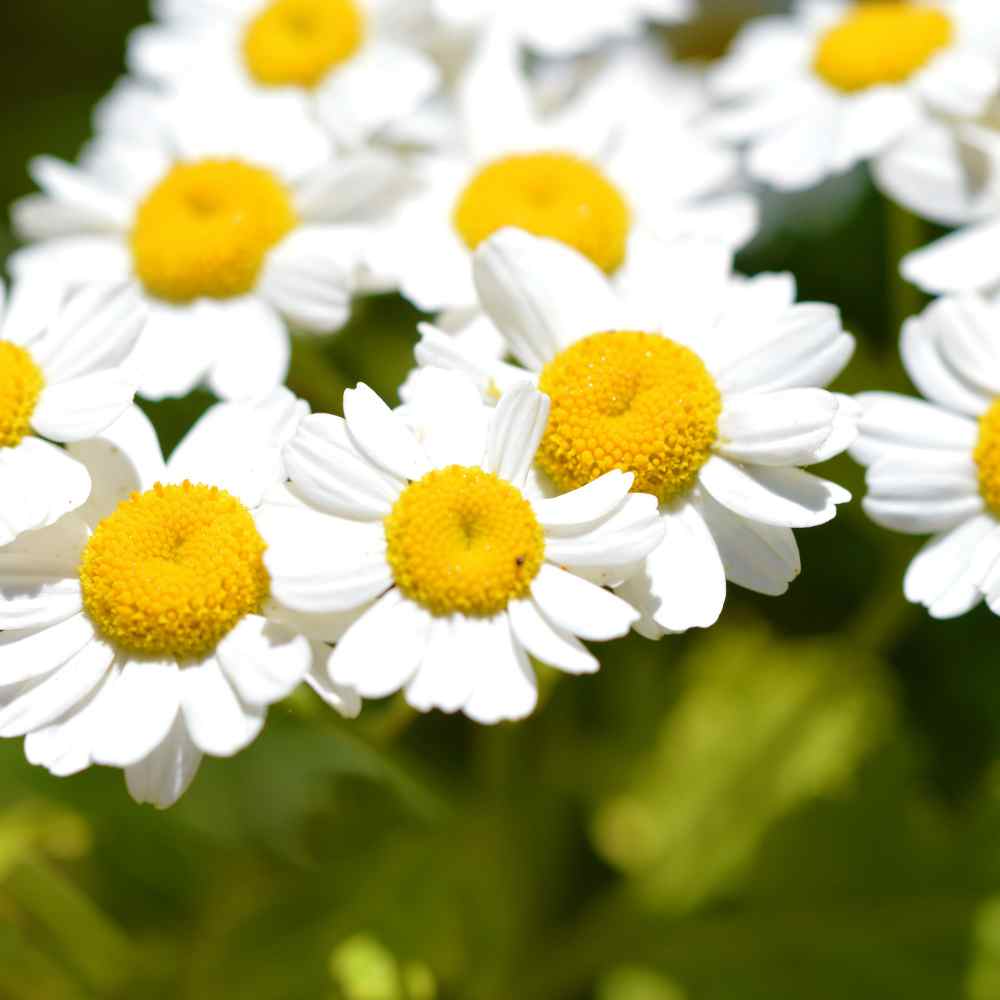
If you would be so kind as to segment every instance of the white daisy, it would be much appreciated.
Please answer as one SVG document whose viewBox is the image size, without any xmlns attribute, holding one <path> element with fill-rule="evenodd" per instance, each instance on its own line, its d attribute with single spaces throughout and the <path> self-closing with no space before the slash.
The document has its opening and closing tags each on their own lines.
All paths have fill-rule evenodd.
<svg viewBox="0 0 1000 1000">
<path fill-rule="evenodd" d="M 403 202 L 382 235 L 383 270 L 397 276 L 402 293 L 427 312 L 475 304 L 469 252 L 498 228 L 512 226 L 560 240 L 582 251 L 609 274 L 621 269 L 637 232 L 708 232 L 741 244 L 754 235 L 756 210 L 749 196 L 731 197 L 738 164 L 731 152 L 698 132 L 694 124 L 705 98 L 693 101 L 690 83 L 677 72 L 655 71 L 641 48 L 612 60 L 606 70 L 553 114 L 540 114 L 522 68 L 516 44 L 510 34 L 497 28 L 486 35 L 458 84 L 457 116 L 452 147 L 418 159 L 415 168 L 423 189 Z M 649 128 L 647 115 L 632 112 L 641 108 L 656 116 L 656 128 Z M 678 108 L 667 112 L 675 91 Z"/>
<path fill-rule="evenodd" d="M 977 0 L 801 0 L 791 15 L 755 19 L 738 36 L 730 53 L 711 74 L 717 95 L 733 104 L 715 117 L 714 128 L 720 136 L 749 145 L 748 168 L 754 177 L 782 188 L 805 188 L 867 160 L 890 153 L 900 142 L 922 142 L 922 131 L 943 117 L 972 118 L 982 113 L 1000 86 L 1000 9 Z M 891 164 L 883 164 L 880 174 L 891 173 Z"/>
<path fill-rule="evenodd" d="M 566 56 L 593 49 L 606 42 L 637 36 L 647 22 L 677 22 L 690 18 L 696 9 L 695 0 L 504 0 L 431 0 L 432 11 L 445 25 L 461 30 L 488 30 L 492 22 L 501 17 L 510 26 L 519 42 L 546 56 Z"/>
<path fill-rule="evenodd" d="M 149 319 L 134 358 L 140 394 L 150 399 L 184 395 L 204 380 L 222 398 L 247 398 L 266 393 L 284 381 L 289 359 L 289 326 L 316 333 L 334 330 L 346 323 L 365 248 L 366 216 L 396 182 L 397 166 L 383 156 L 367 153 L 332 160 L 327 138 L 294 104 L 276 95 L 254 107 L 180 101 L 161 104 L 163 129 L 158 142 L 123 141 L 111 133 L 94 143 L 80 167 L 45 157 L 31 162 L 31 173 L 43 192 L 21 200 L 14 207 L 14 221 L 22 236 L 39 242 L 14 254 L 10 266 L 20 273 L 39 271 L 52 281 L 72 286 L 95 280 L 131 280 L 149 307 Z"/>
<path fill-rule="evenodd" d="M 254 515 L 267 489 L 285 478 L 279 450 L 308 409 L 285 390 L 254 404 L 219 404 L 207 413 L 164 464 L 153 427 L 134 407 L 102 435 L 70 448 L 89 470 L 95 487 L 88 503 L 51 527 L 25 534 L 0 552 L 0 737 L 26 736 L 26 757 L 57 775 L 69 775 L 96 763 L 125 768 L 128 787 L 134 799 L 164 807 L 174 804 L 192 780 L 204 753 L 225 758 L 247 746 L 262 729 L 268 705 L 286 696 L 319 662 L 326 648 L 302 635 L 272 598 L 262 558 L 268 537 L 255 526 Z M 333 687 L 319 673 L 313 679 L 328 701 L 349 715 L 360 707 L 353 691 Z"/>
<path fill-rule="evenodd" d="M 638 248 L 616 290 L 591 262 L 560 244 L 508 229 L 489 239 L 476 253 L 475 274 L 483 311 L 502 333 L 516 365 L 491 360 L 485 352 L 463 354 L 453 337 L 424 324 L 416 355 L 421 364 L 464 371 L 488 400 L 529 379 L 552 398 L 552 414 L 536 458 L 540 486 L 549 495 L 583 486 L 613 468 L 635 475 L 635 489 L 658 496 L 666 537 L 637 574 L 616 590 L 644 613 L 638 630 L 651 637 L 713 624 L 722 611 L 728 580 L 764 594 L 782 595 L 801 569 L 792 529 L 826 524 L 849 493 L 798 468 L 827 460 L 846 449 L 856 434 L 856 404 L 822 389 L 842 370 L 853 353 L 854 339 L 843 331 L 835 306 L 797 303 L 791 275 L 763 275 L 750 280 L 733 277 L 731 252 L 722 245 L 690 239 Z M 421 378 L 409 386 L 414 400 L 428 392 Z"/>
<path fill-rule="evenodd" d="M 333 650 L 328 667 L 332 682 L 356 688 L 363 696 L 384 696 L 401 689 L 417 710 L 459 711 L 482 723 L 525 717 L 536 704 L 536 680 L 527 655 L 571 673 L 594 672 L 599 662 L 578 640 L 606 640 L 625 634 L 639 615 L 625 602 L 598 584 L 616 581 L 660 542 L 655 498 L 629 493 L 633 477 L 615 471 L 583 489 L 552 500 L 531 500 L 524 487 L 548 415 L 548 398 L 526 386 L 508 395 L 495 410 L 485 406 L 469 380 L 440 371 L 437 392 L 403 414 L 391 411 L 366 385 L 344 394 L 345 419 L 320 414 L 306 419 L 284 453 L 293 492 L 305 504 L 271 508 L 266 561 L 275 595 L 285 606 L 310 614 L 352 614 L 356 619 Z"/>
<path fill-rule="evenodd" d="M 927 401 L 888 392 L 863 393 L 858 398 L 863 407 L 859 438 L 851 450 L 852 456 L 868 468 L 864 509 L 877 524 L 900 532 L 934 535 L 912 561 L 903 583 L 907 599 L 925 606 L 935 619 L 962 616 L 985 598 L 993 612 L 1000 613 L 1000 340 L 1000 309 L 977 295 L 941 298 L 904 325 L 901 340 L 901 357 L 912 381 Z"/>
<path fill-rule="evenodd" d="M 157 5 L 160 23 L 137 29 L 129 44 L 129 63 L 134 73 L 174 92 L 229 95 L 252 102 L 259 96 L 280 91 L 317 116 L 337 142 L 354 145 L 372 138 L 383 128 L 412 114 L 437 88 L 440 76 L 432 61 L 410 43 L 416 22 L 420 22 L 420 5 L 412 0 L 168 0 Z"/>
<path fill-rule="evenodd" d="M 94 285 L 63 300 L 47 283 L 16 282 L 8 304 L 4 285 L 0 281 L 0 547 L 8 544 L 23 532 L 50 525 L 87 501 L 92 486 L 87 469 L 56 444 L 80 441 L 102 432 L 132 404 L 136 382 L 122 366 L 143 327 L 145 313 L 137 296 L 128 286 Z"/>
</svg>

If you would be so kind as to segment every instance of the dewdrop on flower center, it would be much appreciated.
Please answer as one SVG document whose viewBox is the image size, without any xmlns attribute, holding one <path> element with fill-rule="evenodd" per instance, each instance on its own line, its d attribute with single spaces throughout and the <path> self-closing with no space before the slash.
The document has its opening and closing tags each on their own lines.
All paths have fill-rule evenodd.
<svg viewBox="0 0 1000 1000">
<path fill-rule="evenodd" d="M 7 341 L 0 341 L 0 448 L 15 448 L 31 431 L 30 423 L 45 383 L 44 376 L 28 351 L 21 347 Z"/>
<path fill-rule="evenodd" d="M 131 236 L 132 259 L 138 277 L 151 295 L 173 303 L 187 303 L 201 297 L 224 299 L 244 295 L 254 288 L 266 256 L 298 223 L 290 193 L 272 172 L 237 160 L 207 159 L 174 166 L 139 206 Z"/>
<path fill-rule="evenodd" d="M 79 570 L 84 608 L 99 633 L 114 646 L 135 654 L 181 660 L 199 659 L 209 653 L 246 615 L 259 613 L 269 591 L 269 577 L 263 563 L 265 545 L 247 508 L 223 489 L 185 482 L 181 485 L 158 485 L 143 494 L 135 493 L 99 524 L 84 550 Z"/>
<path fill-rule="evenodd" d="M 365 31 L 364 16 L 355 0 L 272 0 L 249 25 L 243 38 L 242 48 L 246 70 L 258 83 L 269 86 L 299 86 L 309 88 L 317 86 L 332 69 L 351 58 L 363 44 Z"/>
<path fill-rule="evenodd" d="M 835 89 L 850 93 L 881 85 L 903 83 L 925 67 L 937 53 L 952 42 L 955 28 L 950 17 L 939 9 L 901 0 L 874 0 L 856 4 L 843 19 L 821 37 L 814 59 L 814 68 L 817 74 Z"/>
<path fill-rule="evenodd" d="M 608 274 L 614 272 L 624 262 L 631 221 L 628 205 L 622 193 L 598 168 L 585 160 L 568 153 L 548 152 L 504 157 L 489 163 L 478 172 L 461 193 L 454 211 L 453 222 L 464 243 L 471 250 L 500 229 L 513 226 L 537 236 L 556 240 L 577 250 Z"/>
<path fill-rule="evenodd" d="M 535 461 L 562 492 L 577 489 L 613 469 L 635 473 L 634 491 L 652 494 L 665 502 L 690 490 L 716 441 L 722 396 L 703 362 L 693 351 L 659 335 L 633 331 L 613 331 L 590 335 L 564 350 L 542 370 L 538 388 L 551 398 L 551 414 Z"/>
<path fill-rule="evenodd" d="M 544 535 L 531 506 L 518 489 L 498 476 L 473 467 L 453 466 L 431 472 L 405 489 L 384 523 L 388 561 L 397 585 L 404 594 L 436 615 L 492 616 L 504 610 L 511 601 L 525 597 L 544 560 Z"/>
</svg>

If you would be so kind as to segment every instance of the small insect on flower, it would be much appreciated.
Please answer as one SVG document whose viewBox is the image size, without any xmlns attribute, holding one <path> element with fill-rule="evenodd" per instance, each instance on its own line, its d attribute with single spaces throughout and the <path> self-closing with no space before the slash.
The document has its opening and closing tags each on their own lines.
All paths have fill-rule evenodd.
<svg viewBox="0 0 1000 1000">
<path fill-rule="evenodd" d="M 328 615 L 354 619 L 329 657 L 329 679 L 373 698 L 404 689 L 409 703 L 420 710 L 460 711 L 483 724 L 524 717 L 536 706 L 536 682 L 527 654 L 569 673 L 595 672 L 599 661 L 579 640 L 606 640 L 625 634 L 639 614 L 600 583 L 621 580 L 663 537 L 654 498 L 630 492 L 634 476 L 614 470 L 582 489 L 548 500 L 527 492 L 528 475 L 549 416 L 549 399 L 528 386 L 508 394 L 496 409 L 484 406 L 474 386 L 459 375 L 437 371 L 437 392 L 419 404 L 393 412 L 364 384 L 344 394 L 345 419 L 319 414 L 306 419 L 283 453 L 291 481 L 288 501 L 265 508 L 262 517 L 270 543 L 265 559 L 274 595 L 283 605 L 304 615 Z"/>
<path fill-rule="evenodd" d="M 754 177 L 781 188 L 807 188 L 867 160 L 875 161 L 875 175 L 887 190 L 904 195 L 910 188 L 910 161 L 945 120 L 970 120 L 983 113 L 1000 87 L 999 9 L 994 5 L 967 0 L 803 0 L 792 14 L 752 21 L 736 39 L 729 55 L 712 71 L 711 84 L 718 97 L 730 104 L 715 115 L 710 127 L 719 136 L 749 146 L 748 167 Z"/>
<path fill-rule="evenodd" d="M 314 669 L 325 659 L 326 628 L 304 627 L 274 600 L 263 558 L 269 539 L 254 520 L 266 492 L 285 478 L 279 451 L 308 409 L 285 389 L 253 404 L 220 404 L 208 411 L 164 464 L 153 426 L 133 407 L 101 435 L 69 447 L 95 484 L 88 504 L 49 527 L 27 533 L 0 551 L 0 737 L 24 736 L 27 759 L 62 777 L 97 763 L 124 768 L 129 790 L 136 801 L 171 806 L 191 783 L 204 753 L 227 758 L 247 746 L 263 728 L 268 705 L 286 696 L 304 679 L 343 714 L 356 714 L 360 706 L 354 690 L 332 684 Z"/>
<path fill-rule="evenodd" d="M 136 388 L 134 377 L 122 368 L 142 329 L 146 315 L 138 296 L 126 285 L 97 284 L 66 298 L 47 281 L 22 281 L 14 285 L 8 304 L 0 283 L 0 547 L 9 543 L 24 531 L 45 527 L 86 502 L 92 487 L 87 469 L 52 441 L 62 444 L 84 440 L 105 430 L 131 405 Z"/>
<path fill-rule="evenodd" d="M 643 612 L 636 629 L 651 637 L 714 624 L 724 606 L 726 579 L 761 593 L 782 595 L 801 569 L 792 529 L 824 524 L 850 496 L 845 490 L 796 467 L 822 462 L 845 450 L 856 436 L 856 403 L 822 389 L 846 366 L 855 346 L 832 305 L 794 303 L 795 287 L 790 275 L 769 275 L 747 280 L 733 275 L 731 253 L 722 244 L 696 239 L 636 242 L 631 259 L 613 286 L 589 260 L 560 244 L 508 228 L 485 242 L 475 255 L 474 273 L 483 312 L 499 333 L 500 349 L 469 348 L 468 332 L 457 337 L 425 324 L 416 354 L 421 365 L 462 371 L 490 402 L 528 381 L 551 398 L 551 413 L 535 457 L 537 481 L 550 497 L 588 487 L 613 470 L 631 476 L 634 490 L 655 496 L 665 533 L 663 542 L 615 590 Z M 434 381 L 418 370 L 404 387 L 407 400 L 417 402 L 436 391 Z M 499 360 L 511 354 L 517 365 Z"/>
<path fill-rule="evenodd" d="M 859 438 L 850 453 L 868 469 L 864 509 L 876 523 L 891 530 L 933 536 L 911 563 L 903 585 L 908 600 L 924 605 L 935 619 L 962 616 L 984 599 L 995 613 L 1000 613 L 1000 356 L 997 339 L 1000 309 L 984 298 L 972 295 L 938 300 L 903 326 L 900 351 L 908 374 L 927 401 L 887 392 L 868 392 L 857 397 L 863 408 Z"/>
</svg>

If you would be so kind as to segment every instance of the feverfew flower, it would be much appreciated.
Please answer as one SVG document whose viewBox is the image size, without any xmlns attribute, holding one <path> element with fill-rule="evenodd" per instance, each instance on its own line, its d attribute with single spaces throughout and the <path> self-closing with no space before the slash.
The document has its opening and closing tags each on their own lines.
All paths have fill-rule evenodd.
<svg viewBox="0 0 1000 1000">
<path fill-rule="evenodd" d="M 27 759 L 64 776 L 98 763 L 123 768 L 133 798 L 162 807 L 172 805 L 189 786 L 204 753 L 225 758 L 247 746 L 262 729 L 268 705 L 286 696 L 302 679 L 312 680 L 327 700 L 346 714 L 357 714 L 357 695 L 309 673 L 327 649 L 288 625 L 282 608 L 272 600 L 269 576 L 262 560 L 268 539 L 253 520 L 267 490 L 285 478 L 279 451 L 308 408 L 283 389 L 256 404 L 220 404 L 210 409 L 164 464 L 153 427 L 137 408 L 129 409 L 106 433 L 70 448 L 89 471 L 95 487 L 88 503 L 53 526 L 24 534 L 0 553 L 0 737 L 24 736 Z"/>
<path fill-rule="evenodd" d="M 91 438 L 115 422 L 132 403 L 136 382 L 122 366 L 143 327 L 145 314 L 137 295 L 126 286 L 92 285 L 65 300 L 46 283 L 16 283 L 6 306 L 4 285 L 0 282 L 0 547 L 8 544 L 23 532 L 47 526 L 86 502 L 92 487 L 87 468 L 51 442 L 68 443 Z"/>
<path fill-rule="evenodd" d="M 875 522 L 894 531 L 934 535 L 911 562 L 903 586 L 908 600 L 924 605 L 935 619 L 962 616 L 985 598 L 992 611 L 1000 614 L 1000 341 L 1000 309 L 978 295 L 942 298 L 905 324 L 901 339 L 902 360 L 911 379 L 927 401 L 887 392 L 868 392 L 857 397 L 863 408 L 859 437 L 850 454 L 868 468 L 864 509 Z"/>
<path fill-rule="evenodd" d="M 782 188 L 806 188 L 864 161 L 891 153 L 901 143 L 922 142 L 922 131 L 943 118 L 972 119 L 983 112 L 1000 87 L 1000 9 L 976 0 L 801 0 L 791 15 L 756 19 L 738 36 L 728 57 L 714 71 L 712 80 L 716 93 L 733 105 L 717 115 L 714 125 L 718 135 L 749 144 L 748 169 L 756 178 Z M 876 173 L 892 181 L 891 164 L 885 162 Z"/>
<path fill-rule="evenodd" d="M 540 486 L 549 496 L 575 490 L 616 469 L 634 476 L 634 489 L 657 496 L 665 540 L 616 591 L 644 612 L 637 629 L 650 637 L 714 624 L 722 610 L 728 580 L 764 594 L 782 594 L 801 569 L 792 529 L 826 524 L 850 497 L 845 490 L 797 468 L 826 460 L 845 450 L 855 437 L 856 404 L 822 389 L 843 369 L 855 347 L 832 305 L 794 303 L 795 287 L 790 275 L 733 276 L 731 253 L 721 245 L 690 239 L 638 248 L 615 289 L 590 261 L 557 243 L 507 229 L 487 241 L 476 254 L 475 273 L 482 309 L 502 334 L 516 365 L 495 360 L 485 351 L 465 353 L 457 339 L 426 324 L 416 357 L 421 364 L 460 370 L 476 382 L 485 399 L 498 398 L 528 380 L 551 398 L 552 412 L 536 458 Z M 419 376 L 409 380 L 409 398 L 417 401 L 433 390 Z"/>
<path fill-rule="evenodd" d="M 504 0 L 431 0 L 431 9 L 445 25 L 461 30 L 488 30 L 495 20 L 502 19 L 508 25 L 519 42 L 546 56 L 566 56 L 593 49 L 604 43 L 638 35 L 647 21 L 674 22 L 685 20 L 693 14 L 696 6 L 695 0 Z"/>
<path fill-rule="evenodd" d="M 634 477 L 614 470 L 583 489 L 555 499 L 534 499 L 525 492 L 530 466 L 548 417 L 548 398 L 526 386 L 508 394 L 495 410 L 485 407 L 471 382 L 442 371 L 435 392 L 405 413 L 393 412 L 364 384 L 344 394 L 345 419 L 320 414 L 307 418 L 284 452 L 293 496 L 306 503 L 274 507 L 264 512 L 270 545 L 265 558 L 275 596 L 288 608 L 319 615 L 353 614 L 356 619 L 333 650 L 328 665 L 330 679 L 374 698 L 404 689 L 409 703 L 420 710 L 459 711 L 482 723 L 525 717 L 536 705 L 536 682 L 528 654 L 570 673 L 594 672 L 599 662 L 578 640 L 605 640 L 625 634 L 638 617 L 632 607 L 598 584 L 620 580 L 657 545 L 662 535 L 654 498 L 628 493 Z"/>
<path fill-rule="evenodd" d="M 150 310 L 133 361 L 141 395 L 152 399 L 184 395 L 204 380 L 221 398 L 247 398 L 268 392 L 283 382 L 289 361 L 289 326 L 312 332 L 334 331 L 345 323 L 363 262 L 366 218 L 397 178 L 397 166 L 381 155 L 366 153 L 333 160 L 327 138 L 296 104 L 276 95 L 252 107 L 180 101 L 160 104 L 162 131 L 157 142 L 106 134 L 92 146 L 80 167 L 47 158 L 33 160 L 30 170 L 43 192 L 18 201 L 13 216 L 22 236 L 39 242 L 15 254 L 11 263 L 15 272 L 40 272 L 56 285 L 75 286 L 94 280 L 131 280 Z"/>
<path fill-rule="evenodd" d="M 756 232 L 756 210 L 748 196 L 731 197 L 738 164 L 731 152 L 698 132 L 693 124 L 705 100 L 692 100 L 691 84 L 678 73 L 654 72 L 640 49 L 612 60 L 604 72 L 552 114 L 540 114 L 522 68 L 517 46 L 510 33 L 499 27 L 486 34 L 457 86 L 457 118 L 453 145 L 417 159 L 414 169 L 423 188 L 404 201 L 381 235 L 382 270 L 396 276 L 403 294 L 425 311 L 469 307 L 476 303 L 470 264 L 473 249 L 499 228 L 513 226 L 561 241 L 583 253 L 609 275 L 626 265 L 634 237 L 643 231 L 712 233 L 739 246 Z M 634 111 L 642 107 L 657 118 L 653 129 Z M 677 110 L 666 110 L 676 89 Z"/>
<path fill-rule="evenodd" d="M 438 86 L 439 74 L 432 61 L 409 42 L 423 18 L 416 0 L 161 0 L 156 9 L 161 23 L 140 28 L 132 36 L 129 52 L 131 70 L 171 92 L 221 95 L 254 103 L 258 97 L 279 92 L 298 103 L 303 111 L 314 113 L 337 142 L 354 145 L 371 139 L 382 129 L 416 111 Z"/>
</svg>

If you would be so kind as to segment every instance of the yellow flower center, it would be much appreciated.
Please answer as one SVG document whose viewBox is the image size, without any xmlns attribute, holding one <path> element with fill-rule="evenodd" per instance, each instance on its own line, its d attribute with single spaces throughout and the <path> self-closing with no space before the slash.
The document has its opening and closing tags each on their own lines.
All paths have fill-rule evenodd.
<svg viewBox="0 0 1000 1000">
<path fill-rule="evenodd" d="M 0 448 L 17 446 L 31 432 L 30 422 L 44 385 L 44 378 L 41 371 L 27 350 L 8 341 L 0 341 Z"/>
<path fill-rule="evenodd" d="M 248 510 L 225 490 L 186 482 L 181 485 L 160 485 L 142 494 L 135 493 L 99 524 L 84 551 L 79 572 L 85 610 L 102 636 L 117 647 L 134 654 L 183 660 L 204 658 L 247 614 L 258 613 L 269 592 L 269 577 L 262 561 L 265 545 Z"/>
<path fill-rule="evenodd" d="M 1000 516 L 1000 398 L 997 398 L 980 419 L 978 440 L 973 457 L 978 468 L 979 490 L 986 504 L 993 513 Z"/>
<path fill-rule="evenodd" d="M 222 299 L 243 295 L 253 289 L 267 253 L 295 226 L 297 220 L 289 192 L 271 172 L 236 160 L 205 160 L 175 165 L 139 206 L 131 238 L 135 273 L 152 296 L 175 303 L 186 303 L 202 297 Z"/>
<path fill-rule="evenodd" d="M 703 362 L 693 351 L 657 334 L 629 331 L 595 333 L 568 347 L 543 369 L 538 387 L 552 399 L 549 422 L 535 461 L 562 492 L 575 489 L 614 469 L 635 473 L 634 491 L 653 494 L 665 502 L 691 489 L 716 440 L 722 398 Z"/>
<path fill-rule="evenodd" d="M 814 59 L 814 69 L 819 76 L 834 88 L 847 93 L 857 92 L 880 85 L 903 83 L 927 65 L 936 54 L 951 43 L 955 28 L 950 17 L 941 10 L 904 0 L 871 0 L 856 4 L 844 18 L 821 37 Z"/>
<path fill-rule="evenodd" d="M 515 486 L 476 467 L 453 466 L 429 473 L 403 491 L 385 522 L 388 561 L 397 585 L 405 595 L 437 615 L 457 613 L 472 616 L 490 616 L 501 612 L 509 602 L 525 596 L 544 559 L 544 535 L 529 502 Z"/>
<path fill-rule="evenodd" d="M 571 154 L 551 152 L 504 157 L 489 164 L 477 173 L 461 194 L 454 210 L 453 222 L 464 243 L 472 250 L 498 230 L 509 226 L 522 229 L 534 235 L 558 240 L 585 255 L 606 273 L 614 272 L 624 262 L 630 225 L 630 212 L 624 197 L 596 166 Z"/>
<path fill-rule="evenodd" d="M 243 39 L 243 55 L 248 72 L 260 84 L 271 86 L 298 86 L 310 88 L 319 84 L 332 68 L 352 58 L 364 40 L 365 26 L 363 14 L 355 0 L 273 0 L 250 22 Z"/>
</svg>

